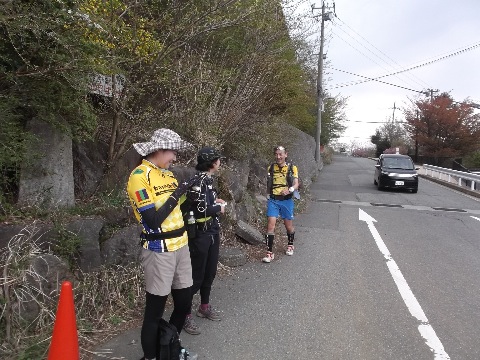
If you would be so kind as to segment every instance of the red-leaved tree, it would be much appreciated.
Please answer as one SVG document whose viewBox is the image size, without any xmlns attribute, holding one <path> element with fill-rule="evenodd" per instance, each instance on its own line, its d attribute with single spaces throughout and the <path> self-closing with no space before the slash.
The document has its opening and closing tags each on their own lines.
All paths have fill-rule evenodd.
<svg viewBox="0 0 480 360">
<path fill-rule="evenodd" d="M 468 99 L 461 103 L 454 101 L 449 93 L 442 93 L 441 95 L 431 99 L 422 99 L 412 100 L 410 106 L 404 109 L 404 113 L 406 121 L 405 128 L 415 144 L 416 151 L 422 155 L 435 158 L 459 157 L 464 156 L 480 148 L 480 115 L 475 113 Z"/>
</svg>

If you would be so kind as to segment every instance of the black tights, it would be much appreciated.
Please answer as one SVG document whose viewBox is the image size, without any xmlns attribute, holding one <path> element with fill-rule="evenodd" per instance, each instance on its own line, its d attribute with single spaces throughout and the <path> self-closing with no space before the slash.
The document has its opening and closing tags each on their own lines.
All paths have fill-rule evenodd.
<svg viewBox="0 0 480 360">
<path fill-rule="evenodd" d="M 219 254 L 219 250 L 220 238 L 219 234 L 211 234 L 199 233 L 195 239 L 189 242 L 192 270 L 193 284 L 191 290 L 191 294 L 192 298 L 200 289 L 201 300 L 201 304 L 209 304 L 211 289 L 214 280 L 216 276 Z"/>
<path fill-rule="evenodd" d="M 146 295 L 146 302 L 143 325 L 141 331 L 141 342 L 145 358 L 148 359 L 156 359 L 157 336 L 159 323 L 165 309 L 166 300 L 168 296 L 160 296 L 151 294 L 147 292 Z M 180 333 L 184 324 L 186 316 L 190 311 L 191 291 L 190 286 L 189 288 L 179 289 L 172 289 L 172 295 L 174 308 L 170 318 L 169 323 L 175 326 L 179 334 Z"/>
</svg>

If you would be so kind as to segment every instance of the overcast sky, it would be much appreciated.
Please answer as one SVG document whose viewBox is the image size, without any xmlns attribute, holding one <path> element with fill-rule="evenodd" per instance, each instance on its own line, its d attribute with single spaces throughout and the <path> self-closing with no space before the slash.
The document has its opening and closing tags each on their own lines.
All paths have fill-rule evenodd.
<svg viewBox="0 0 480 360">
<path fill-rule="evenodd" d="M 476 103 L 480 103 L 480 0 L 460 0 L 456 1 L 436 0 L 335 0 L 336 19 L 325 22 L 325 52 L 327 57 L 323 76 L 328 79 L 326 87 L 332 95 L 339 94 L 348 98 L 347 116 L 349 120 L 348 127 L 340 141 L 350 143 L 353 139 L 358 143 L 370 144 L 369 138 L 381 124 L 369 123 L 375 121 L 385 121 L 393 116 L 393 108 L 395 103 L 395 119 L 403 120 L 401 108 L 418 95 L 418 91 L 432 89 L 450 93 L 455 100 L 462 101 L 467 98 Z M 400 74 L 381 78 L 380 80 L 400 87 L 389 85 L 374 81 L 335 88 L 348 83 L 362 81 L 364 78 L 342 72 L 338 70 L 373 78 L 395 73 L 415 66 L 419 68 Z M 424 66 L 419 66 L 467 48 L 471 49 Z M 321 7 L 321 1 L 311 2 L 317 7 Z"/>
</svg>

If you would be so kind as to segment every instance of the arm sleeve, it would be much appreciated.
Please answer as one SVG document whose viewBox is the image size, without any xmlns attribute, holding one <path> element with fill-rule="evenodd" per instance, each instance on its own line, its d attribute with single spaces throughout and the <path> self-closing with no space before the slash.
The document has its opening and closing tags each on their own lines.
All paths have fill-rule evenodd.
<svg viewBox="0 0 480 360">
<path fill-rule="evenodd" d="M 178 202 L 174 197 L 170 196 L 166 202 L 157 210 L 153 206 L 140 212 L 143 220 L 147 225 L 151 229 L 157 229 L 161 225 L 176 206 Z"/>
</svg>

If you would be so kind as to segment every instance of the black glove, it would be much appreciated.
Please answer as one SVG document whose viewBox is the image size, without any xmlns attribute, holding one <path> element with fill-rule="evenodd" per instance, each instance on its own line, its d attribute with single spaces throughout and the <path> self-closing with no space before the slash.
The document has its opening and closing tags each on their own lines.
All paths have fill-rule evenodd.
<svg viewBox="0 0 480 360">
<path fill-rule="evenodd" d="M 191 186 L 196 183 L 197 179 L 197 175 L 193 175 L 190 179 L 180 182 L 177 187 L 174 191 L 171 196 L 178 200 L 182 195 L 186 193 Z"/>
</svg>

